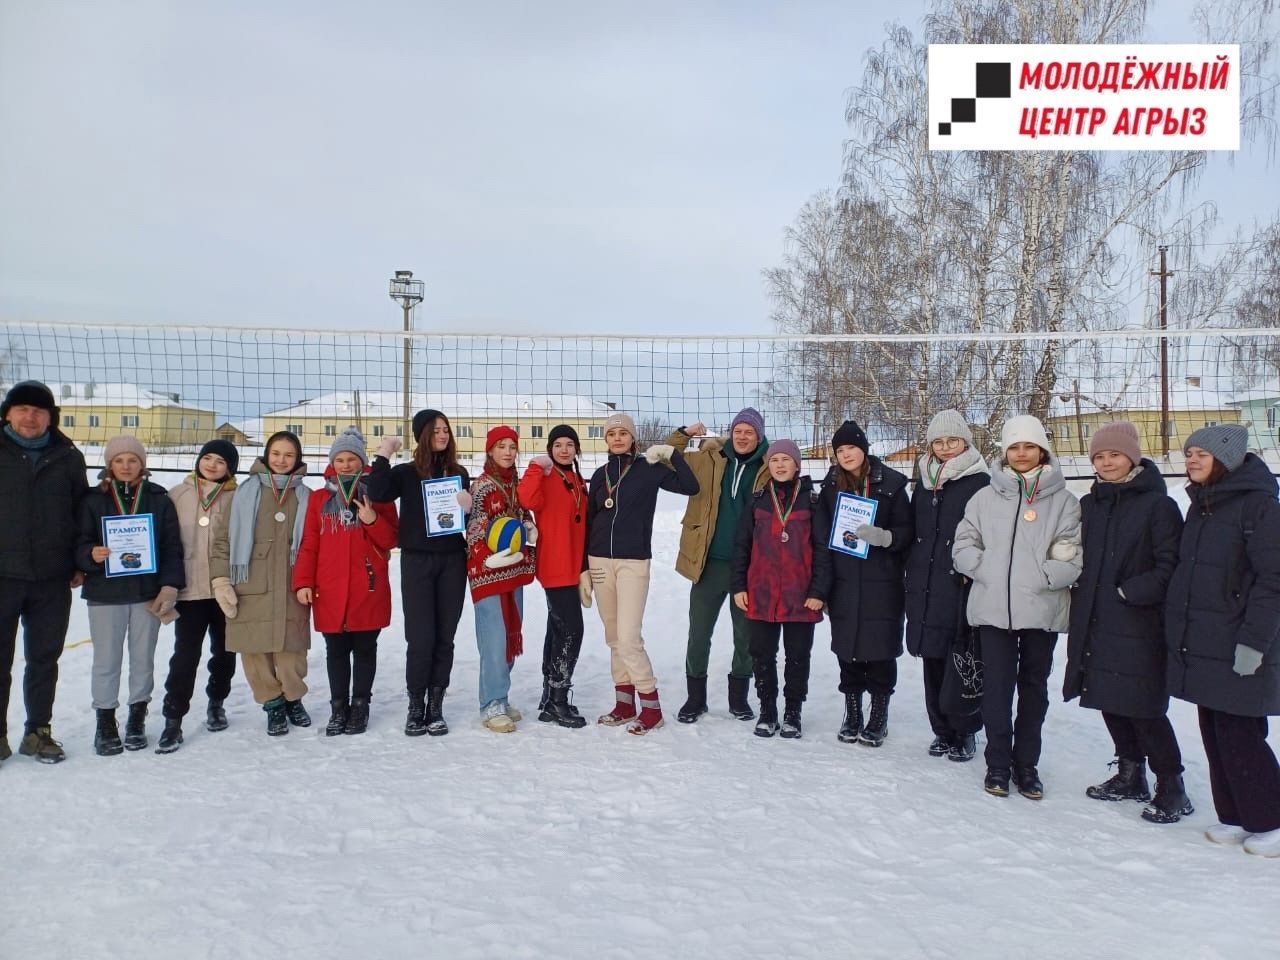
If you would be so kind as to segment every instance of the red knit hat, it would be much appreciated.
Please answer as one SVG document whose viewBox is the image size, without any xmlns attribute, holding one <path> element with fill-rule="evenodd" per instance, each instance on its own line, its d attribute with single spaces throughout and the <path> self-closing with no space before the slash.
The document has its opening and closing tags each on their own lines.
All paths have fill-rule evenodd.
<svg viewBox="0 0 1280 960">
<path fill-rule="evenodd" d="M 486 452 L 490 450 L 500 441 L 504 439 L 510 439 L 518 445 L 519 441 L 519 437 L 516 431 L 512 427 L 505 425 L 499 425 L 490 429 L 486 435 L 485 448 Z"/>
</svg>

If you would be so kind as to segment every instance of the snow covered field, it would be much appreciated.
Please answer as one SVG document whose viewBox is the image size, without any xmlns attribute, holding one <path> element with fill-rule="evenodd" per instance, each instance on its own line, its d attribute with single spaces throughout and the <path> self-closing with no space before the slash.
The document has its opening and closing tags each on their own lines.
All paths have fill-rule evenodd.
<svg viewBox="0 0 1280 960">
<path fill-rule="evenodd" d="M 712 652 L 712 714 L 691 727 L 673 722 L 684 695 L 687 583 L 672 571 L 682 501 L 666 497 L 655 527 L 654 578 L 645 630 L 669 721 L 644 739 L 599 726 L 566 731 L 534 721 L 545 609 L 539 587 L 526 588 L 526 655 L 516 663 L 512 701 L 529 715 L 515 736 L 494 735 L 480 727 L 476 707 L 477 662 L 471 612 L 464 611 L 447 711 L 449 737 L 404 737 L 403 640 L 397 622 L 383 633 L 370 732 L 360 737 L 324 738 L 328 694 L 321 637 L 314 636 L 308 703 L 316 725 L 273 740 L 240 675 L 228 704 L 231 728 L 215 735 L 204 731 L 203 668 L 180 752 L 93 756 L 86 608 L 76 601 L 52 727 L 70 759 L 50 768 L 16 755 L 0 772 L 0 960 L 290 957 L 563 958 L 1132 957 L 1256 958 L 1280 954 L 1280 864 L 1207 842 L 1201 831 L 1215 821 L 1193 708 L 1176 702 L 1171 713 L 1184 750 L 1196 815 L 1172 827 L 1144 823 L 1139 807 L 1086 800 L 1083 788 L 1108 776 L 1109 742 L 1099 714 L 1054 701 L 1045 727 L 1044 801 L 990 798 L 980 789 L 984 766 L 930 758 L 918 660 L 903 656 L 887 742 L 878 750 L 836 742 L 842 706 L 826 625 L 819 627 L 802 741 L 760 740 L 725 711 L 723 682 L 732 648 L 726 611 Z M 575 700 L 592 720 L 613 702 L 607 655 L 598 619 L 591 609 Z M 154 744 L 172 631 L 162 630 L 149 733 Z M 9 725 L 21 729 L 20 653 Z M 1051 689 L 1061 689 L 1062 639 Z"/>
</svg>

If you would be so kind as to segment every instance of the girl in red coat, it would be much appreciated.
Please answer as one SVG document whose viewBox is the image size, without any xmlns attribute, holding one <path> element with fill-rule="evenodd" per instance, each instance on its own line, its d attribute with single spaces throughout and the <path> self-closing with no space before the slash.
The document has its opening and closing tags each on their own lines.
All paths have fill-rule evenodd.
<svg viewBox="0 0 1280 960">
<path fill-rule="evenodd" d="M 560 424 L 550 430 L 546 453 L 534 457 L 519 485 L 518 496 L 521 506 L 533 512 L 539 535 L 535 572 L 546 593 L 548 618 L 542 661 L 543 687 L 538 720 L 576 729 L 585 726 L 586 721 L 569 701 L 573 672 L 580 653 L 584 630 L 579 584 L 586 541 L 586 485 L 576 464 L 580 449 L 579 436 L 571 426 Z"/>
<path fill-rule="evenodd" d="M 398 521 L 394 504 L 370 502 L 365 476 L 369 468 L 365 440 L 357 428 L 351 426 L 332 443 L 324 488 L 309 497 L 302 540 L 294 570 L 293 585 L 300 603 L 311 606 L 315 629 L 325 634 L 332 711 L 325 735 L 361 734 L 367 730 L 371 692 L 376 666 L 378 634 L 391 620 L 391 596 L 388 575 L 389 550 L 397 543 Z"/>
</svg>

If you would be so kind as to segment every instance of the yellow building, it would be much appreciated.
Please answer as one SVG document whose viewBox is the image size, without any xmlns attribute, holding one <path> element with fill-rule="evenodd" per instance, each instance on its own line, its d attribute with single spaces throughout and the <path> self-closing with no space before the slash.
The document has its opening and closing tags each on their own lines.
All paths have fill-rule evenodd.
<svg viewBox="0 0 1280 960">
<path fill-rule="evenodd" d="M 126 433 L 135 436 L 149 449 L 198 445 L 211 438 L 218 420 L 215 411 L 183 403 L 178 395 L 149 390 L 131 384 L 111 383 L 54 383 L 50 385 L 60 407 L 60 430 L 80 446 L 102 446 L 113 436 Z"/>
<path fill-rule="evenodd" d="M 440 409 L 451 421 L 460 457 L 483 457 L 485 434 L 494 425 L 507 424 L 518 430 L 525 453 L 542 452 L 551 427 L 566 422 L 579 433 L 583 455 L 605 454 L 604 423 L 613 410 L 605 403 L 574 395 L 527 394 L 411 394 L 410 415 L 422 409 Z M 263 438 L 283 429 L 297 434 L 308 451 L 328 450 L 335 437 L 350 425 L 358 426 L 373 451 L 385 435 L 403 438 L 403 396 L 397 392 L 362 392 L 324 394 L 287 408 L 266 413 L 260 418 Z M 411 451 L 415 444 L 408 442 L 405 449 Z"/>
</svg>

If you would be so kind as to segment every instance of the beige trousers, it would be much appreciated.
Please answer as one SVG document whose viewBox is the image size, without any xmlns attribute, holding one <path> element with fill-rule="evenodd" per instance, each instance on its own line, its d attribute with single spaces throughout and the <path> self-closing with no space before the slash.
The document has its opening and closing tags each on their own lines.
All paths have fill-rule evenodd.
<svg viewBox="0 0 1280 960">
<path fill-rule="evenodd" d="M 652 693 L 657 686 L 650 660 L 644 648 L 642 628 L 650 577 L 650 560 L 609 559 L 589 555 L 588 560 L 597 608 L 603 624 L 607 643 L 611 652 L 611 673 L 615 685 L 634 685 L 638 693 Z"/>
<path fill-rule="evenodd" d="M 301 700 L 308 690 L 304 679 L 307 673 L 307 652 L 281 652 L 277 653 L 241 653 L 240 657 L 245 675 L 257 703 L 263 704 L 282 695 L 289 701 Z"/>
</svg>

